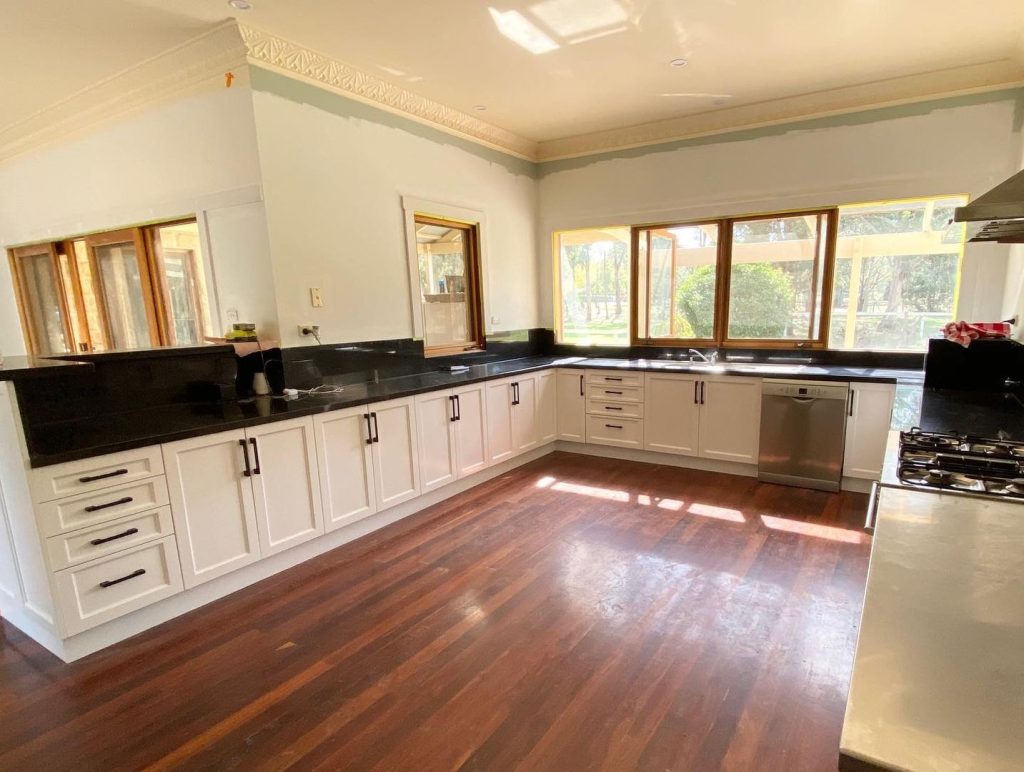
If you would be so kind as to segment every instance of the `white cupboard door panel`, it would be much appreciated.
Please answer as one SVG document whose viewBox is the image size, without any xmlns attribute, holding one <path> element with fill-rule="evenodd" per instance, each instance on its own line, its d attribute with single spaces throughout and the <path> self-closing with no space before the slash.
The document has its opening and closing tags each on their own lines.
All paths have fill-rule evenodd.
<svg viewBox="0 0 1024 772">
<path fill-rule="evenodd" d="M 54 465 L 37 468 L 30 470 L 29 479 L 33 500 L 38 503 L 68 496 L 86 493 L 162 474 L 164 470 L 160 446 L 154 445 L 137 449 Z"/>
<path fill-rule="evenodd" d="M 173 534 L 173 525 L 169 506 L 165 506 L 148 512 L 130 516 L 111 522 L 78 530 L 45 539 L 51 570 L 57 571 Z"/>
<path fill-rule="evenodd" d="M 309 540 L 324 533 L 323 513 L 312 418 L 301 418 L 258 426 L 245 430 L 252 454 L 253 474 L 251 478 L 255 500 L 261 555 L 268 556 Z"/>
<path fill-rule="evenodd" d="M 513 444 L 514 454 L 520 454 L 538 446 L 538 424 L 537 385 L 535 379 L 531 376 L 513 379 L 515 400 L 512 408 Z"/>
<path fill-rule="evenodd" d="M 185 586 L 190 588 L 254 562 L 260 558 L 259 544 L 251 479 L 245 475 L 244 454 L 248 446 L 244 430 L 238 430 L 165 444 L 163 454 L 173 518 Z"/>
<path fill-rule="evenodd" d="M 888 434 L 890 429 L 895 393 L 895 384 L 851 383 L 851 401 L 848 411 L 843 472 L 844 476 L 876 480 L 880 477 Z"/>
<path fill-rule="evenodd" d="M 486 389 L 484 384 L 475 384 L 455 390 L 456 408 L 458 419 L 455 423 L 456 446 L 456 466 L 457 476 L 461 478 L 488 467 L 487 440 L 488 436 L 486 402 Z"/>
<path fill-rule="evenodd" d="M 58 572 L 54 576 L 54 589 L 66 636 L 72 636 L 178 593 L 184 589 L 173 535 L 160 540 Z"/>
<path fill-rule="evenodd" d="M 699 442 L 700 456 L 742 463 L 757 463 L 760 427 L 761 397 L 761 380 L 754 377 L 701 377 L 701 394 Z"/>
<path fill-rule="evenodd" d="M 578 442 L 585 442 L 586 434 L 585 411 L 586 407 L 585 386 L 585 375 L 583 370 L 558 370 L 556 375 L 557 381 L 557 439 Z"/>
<path fill-rule="evenodd" d="M 332 412 L 314 417 L 318 462 L 325 512 L 325 527 L 327 531 L 335 530 L 374 514 L 377 510 L 370 439 L 372 439 L 368 408 L 361 407 Z"/>
<path fill-rule="evenodd" d="M 95 491 L 39 504 L 36 508 L 40 528 L 44 536 L 50 536 L 84 527 L 105 523 L 129 515 L 154 509 L 168 504 L 168 489 L 163 475 Z"/>
<path fill-rule="evenodd" d="M 514 390 L 510 378 L 486 382 L 486 398 L 489 465 L 496 464 L 513 456 L 512 405 Z"/>
<path fill-rule="evenodd" d="M 420 485 L 414 400 L 410 397 L 372 405 L 370 412 L 373 434 L 372 452 L 378 507 L 382 510 L 416 497 L 420 491 Z"/>
<path fill-rule="evenodd" d="M 588 415 L 586 419 L 587 423 L 587 443 L 599 444 L 638 449 L 643 447 L 644 426 L 642 421 L 638 419 L 618 418 L 608 418 L 598 415 Z"/>
<path fill-rule="evenodd" d="M 700 406 L 699 401 L 699 380 L 696 376 L 648 373 L 646 377 L 645 394 L 644 448 L 648 450 L 696 457 L 699 451 Z M 599 403 L 605 407 L 617 407 L 609 403 Z"/>
<path fill-rule="evenodd" d="M 557 408 L 556 379 L 554 370 L 544 370 L 535 375 L 537 394 L 536 426 L 538 442 L 542 445 L 552 442 L 556 439 L 557 431 Z"/>
<path fill-rule="evenodd" d="M 586 388 L 587 397 L 591 400 L 618 402 L 630 402 L 639 403 L 644 402 L 644 391 L 642 387 L 633 386 L 603 385 L 588 384 Z"/>
<path fill-rule="evenodd" d="M 423 493 L 451 483 L 456 479 L 455 436 L 456 410 L 454 396 L 449 389 L 420 395 L 415 398 L 420 475 Z"/>
</svg>

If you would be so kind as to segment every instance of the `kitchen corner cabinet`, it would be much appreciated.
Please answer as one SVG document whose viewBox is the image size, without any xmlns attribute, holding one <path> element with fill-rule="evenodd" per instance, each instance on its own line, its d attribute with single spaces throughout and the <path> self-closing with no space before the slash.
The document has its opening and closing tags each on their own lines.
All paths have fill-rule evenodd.
<svg viewBox="0 0 1024 772">
<path fill-rule="evenodd" d="M 364 407 L 355 407 L 318 415 L 313 418 L 320 480 L 321 480 L 326 531 L 333 531 L 372 515 L 378 510 L 371 449 L 372 431 L 368 409 Z"/>
<path fill-rule="evenodd" d="M 536 412 L 536 427 L 538 444 L 543 445 L 555 441 L 557 433 L 557 395 L 556 374 L 554 370 L 544 370 L 534 374 L 537 395 Z"/>
<path fill-rule="evenodd" d="M 380 511 L 412 499 L 419 495 L 421 490 L 419 460 L 417 449 L 417 436 L 415 402 L 413 396 L 368 406 L 372 433 L 371 451 L 373 462 L 376 498 Z"/>
<path fill-rule="evenodd" d="M 512 384 L 512 379 L 502 379 L 486 382 L 486 422 L 488 430 L 487 448 L 489 464 L 494 465 L 510 458 L 514 455 L 512 420 L 512 405 L 515 390 Z"/>
<path fill-rule="evenodd" d="M 712 376 L 702 376 L 701 381 L 699 451 L 700 457 L 743 463 L 754 464 L 758 462 L 762 379 L 743 377 Z"/>
<path fill-rule="evenodd" d="M 854 382 L 850 386 L 845 444 L 843 475 L 847 477 L 875 480 L 880 478 L 891 421 L 895 395 L 895 384 L 864 383 Z"/>
<path fill-rule="evenodd" d="M 517 455 L 539 446 L 538 417 L 538 395 L 537 382 L 533 376 L 516 377 L 512 382 L 513 398 L 511 403 L 513 438 L 513 451 Z"/>
<path fill-rule="evenodd" d="M 586 442 L 586 413 L 585 374 L 583 370 L 558 370 L 556 374 L 557 431 L 557 439 L 576 442 Z"/>
</svg>

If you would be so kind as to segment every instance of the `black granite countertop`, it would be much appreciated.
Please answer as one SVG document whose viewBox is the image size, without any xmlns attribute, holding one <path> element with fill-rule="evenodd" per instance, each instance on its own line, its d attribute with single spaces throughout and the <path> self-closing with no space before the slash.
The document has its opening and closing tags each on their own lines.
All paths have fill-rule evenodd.
<svg viewBox="0 0 1024 772">
<path fill-rule="evenodd" d="M 44 377 L 58 372 L 64 374 L 78 370 L 84 372 L 92 370 L 93 365 L 87 362 L 69 361 L 32 356 L 5 356 L 0 367 L 0 381 L 26 380 L 31 378 Z"/>
<path fill-rule="evenodd" d="M 923 388 L 920 428 L 927 431 L 967 434 L 982 437 L 1018 441 L 1024 441 L 1024 395 L 1011 392 L 975 391 Z"/>
<path fill-rule="evenodd" d="M 779 377 L 821 380 L 895 382 L 902 379 L 920 379 L 921 372 L 824 366 L 728 363 L 715 367 L 701 367 L 674 360 L 622 360 L 548 356 L 518 359 L 472 366 L 461 372 L 439 371 L 338 386 L 338 392 L 301 394 L 293 397 L 265 397 L 220 403 L 193 403 L 169 405 L 41 425 L 29 432 L 30 464 L 37 467 L 282 420 L 384 401 L 554 367 L 709 373 L 761 377 Z"/>
</svg>

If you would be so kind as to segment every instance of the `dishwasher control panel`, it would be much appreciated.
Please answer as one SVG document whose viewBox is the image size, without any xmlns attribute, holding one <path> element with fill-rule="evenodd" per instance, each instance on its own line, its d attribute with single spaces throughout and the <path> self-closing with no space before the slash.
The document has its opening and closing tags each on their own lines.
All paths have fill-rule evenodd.
<svg viewBox="0 0 1024 772">
<path fill-rule="evenodd" d="M 801 381 L 775 380 L 769 379 L 762 382 L 762 396 L 777 396 L 810 399 L 835 399 L 846 400 L 848 393 L 848 384 L 824 383 Z"/>
</svg>

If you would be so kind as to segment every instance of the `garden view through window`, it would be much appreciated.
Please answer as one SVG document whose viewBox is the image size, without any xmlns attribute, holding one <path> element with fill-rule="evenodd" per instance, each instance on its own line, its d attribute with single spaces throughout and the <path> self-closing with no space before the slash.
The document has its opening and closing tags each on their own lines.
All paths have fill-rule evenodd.
<svg viewBox="0 0 1024 772">
<path fill-rule="evenodd" d="M 923 351 L 942 325 L 954 318 L 964 238 L 963 226 L 950 224 L 953 209 L 966 203 L 965 196 L 868 203 L 814 211 L 633 228 L 633 242 L 626 227 L 597 228 L 556 233 L 558 337 L 563 343 L 599 345 L 658 344 L 675 345 L 824 346 L 839 349 Z M 636 304 L 635 330 L 630 330 L 630 302 Z M 634 275 L 638 286 L 629 286 Z"/>
</svg>

